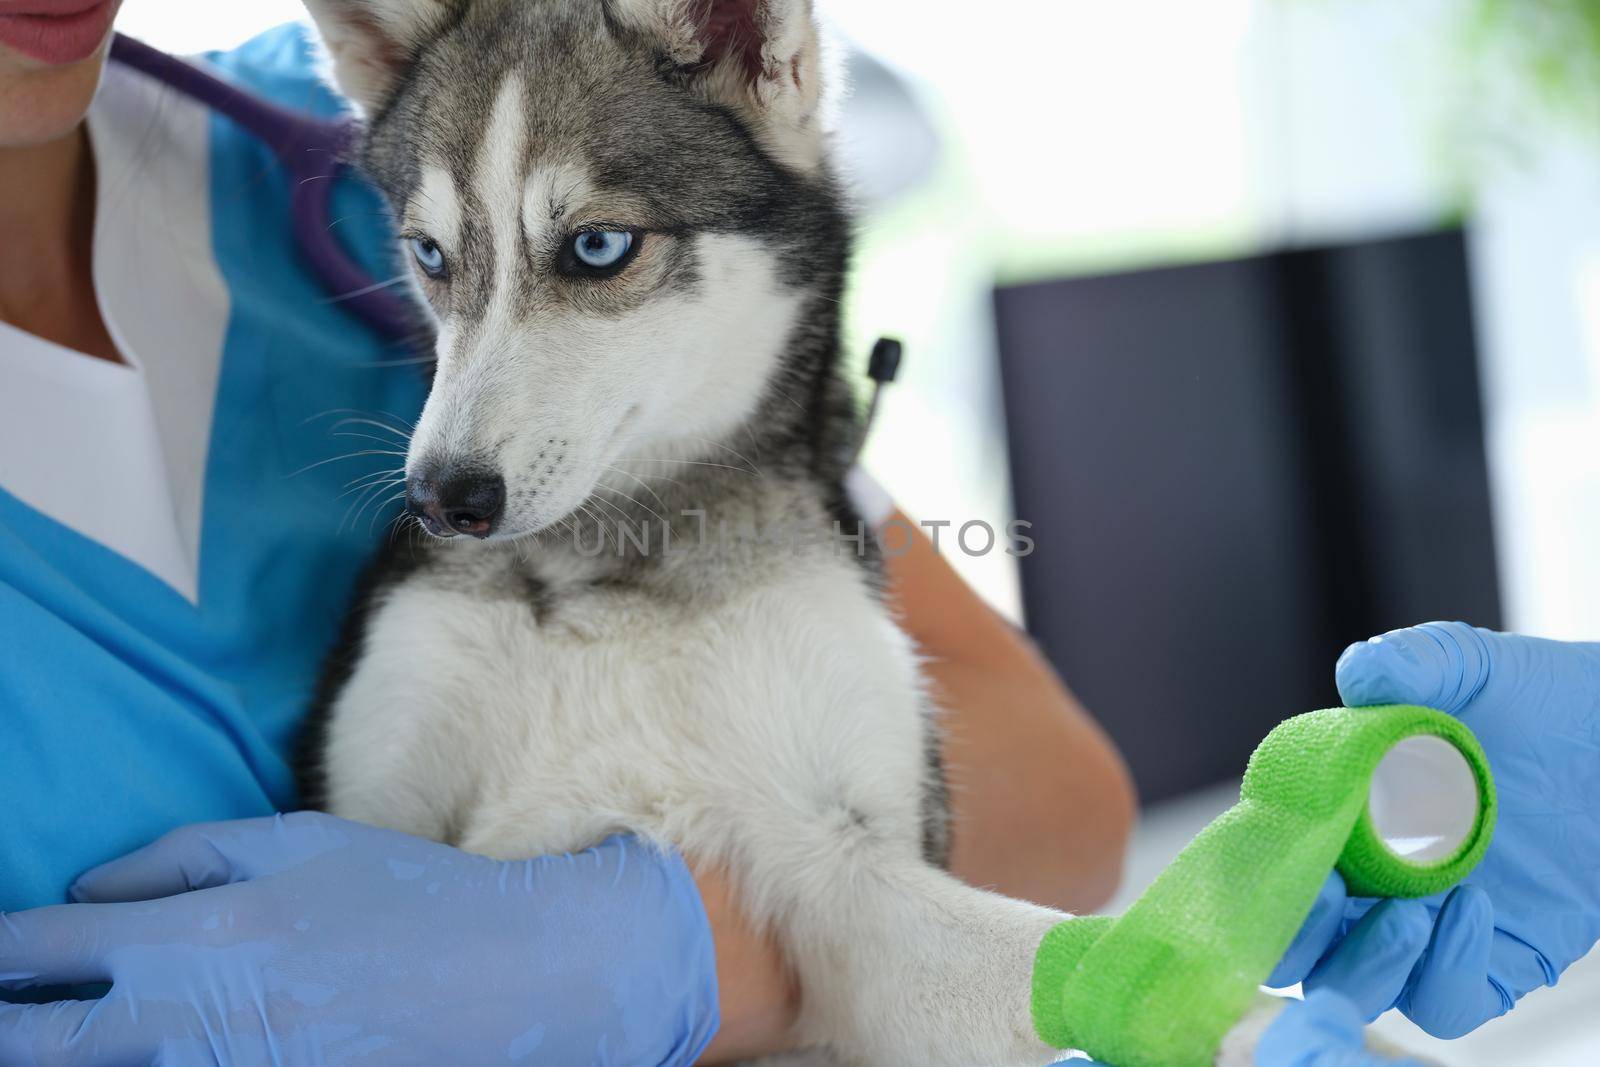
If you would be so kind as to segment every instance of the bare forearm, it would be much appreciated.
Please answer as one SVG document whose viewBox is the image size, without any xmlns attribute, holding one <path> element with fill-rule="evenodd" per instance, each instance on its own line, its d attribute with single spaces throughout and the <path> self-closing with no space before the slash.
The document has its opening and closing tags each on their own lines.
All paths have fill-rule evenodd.
<svg viewBox="0 0 1600 1067">
<path fill-rule="evenodd" d="M 953 873 L 971 883 L 1069 911 L 1088 911 L 1103 905 L 1117 888 L 1134 815 L 1133 791 L 1121 760 L 1099 729 L 1043 665 L 1019 661 L 1008 667 L 953 660 L 929 665 L 945 714 L 945 754 L 955 823 L 952 860 Z"/>
<path fill-rule="evenodd" d="M 781 953 L 772 937 L 752 927 L 734 898 L 732 887 L 721 870 L 696 866 L 695 875 L 715 943 L 721 1022 L 717 1035 L 697 1063 L 704 1065 L 735 1063 L 788 1049 L 799 1008 L 799 991 Z"/>
<path fill-rule="evenodd" d="M 1136 808 L 1131 782 L 1117 751 L 1027 639 L 986 606 L 925 540 L 919 538 L 909 551 L 889 560 L 890 596 L 903 624 L 928 660 L 927 669 L 944 716 L 946 769 L 951 783 L 955 827 L 952 864 L 956 874 L 974 884 L 1068 910 L 1090 910 L 1103 904 L 1116 889 Z"/>
</svg>

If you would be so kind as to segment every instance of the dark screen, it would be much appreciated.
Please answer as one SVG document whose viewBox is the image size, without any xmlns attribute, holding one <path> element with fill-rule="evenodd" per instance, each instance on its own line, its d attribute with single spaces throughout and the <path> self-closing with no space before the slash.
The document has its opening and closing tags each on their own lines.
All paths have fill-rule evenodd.
<svg viewBox="0 0 1600 1067">
<path fill-rule="evenodd" d="M 1332 664 L 1347 643 L 1397 626 L 1442 617 L 1497 627 L 1500 615 L 1464 237 L 1450 232 L 1000 289 L 996 299 L 1016 511 L 1038 546 L 1021 564 L 1027 626 L 1072 687 L 1120 744 L 1148 801 L 1240 774 L 1254 745 L 1283 717 L 1337 703 Z"/>
</svg>

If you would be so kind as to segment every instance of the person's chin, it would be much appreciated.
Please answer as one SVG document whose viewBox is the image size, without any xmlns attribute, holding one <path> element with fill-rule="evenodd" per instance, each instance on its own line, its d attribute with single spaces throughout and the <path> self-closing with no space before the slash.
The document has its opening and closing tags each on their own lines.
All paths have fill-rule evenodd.
<svg viewBox="0 0 1600 1067">
<path fill-rule="evenodd" d="M 98 88 L 105 61 L 105 48 L 85 59 L 69 64 L 45 66 L 15 56 L 0 45 L 0 149 L 43 145 L 60 139 L 72 133 L 83 121 Z"/>
</svg>

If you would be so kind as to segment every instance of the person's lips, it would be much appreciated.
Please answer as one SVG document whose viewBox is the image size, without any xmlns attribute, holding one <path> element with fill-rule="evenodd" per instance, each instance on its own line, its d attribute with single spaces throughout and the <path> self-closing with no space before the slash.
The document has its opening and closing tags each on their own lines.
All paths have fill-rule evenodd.
<svg viewBox="0 0 1600 1067">
<path fill-rule="evenodd" d="M 0 0 L 0 44 L 46 64 L 65 64 L 80 61 L 94 54 L 106 37 L 118 5 L 118 0 Z"/>
</svg>

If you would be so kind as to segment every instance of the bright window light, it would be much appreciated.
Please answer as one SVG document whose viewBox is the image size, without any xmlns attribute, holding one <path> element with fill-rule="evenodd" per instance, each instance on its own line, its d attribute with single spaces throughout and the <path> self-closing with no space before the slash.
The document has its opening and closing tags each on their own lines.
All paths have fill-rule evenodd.
<svg viewBox="0 0 1600 1067">
<path fill-rule="evenodd" d="M 196 3 L 191 0 L 128 0 L 118 15 L 117 26 L 120 31 L 168 52 L 183 54 L 236 47 L 263 31 L 286 22 L 304 19 L 306 10 L 300 0 L 251 0 L 247 3 L 229 2 Z"/>
</svg>

